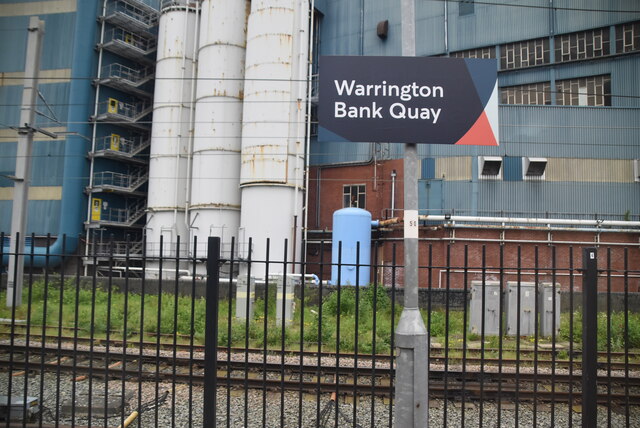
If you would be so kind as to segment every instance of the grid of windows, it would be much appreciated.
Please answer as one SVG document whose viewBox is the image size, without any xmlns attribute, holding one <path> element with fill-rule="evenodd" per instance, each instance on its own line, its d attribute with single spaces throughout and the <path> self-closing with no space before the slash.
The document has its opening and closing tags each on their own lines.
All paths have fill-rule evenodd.
<svg viewBox="0 0 640 428">
<path fill-rule="evenodd" d="M 611 106 L 611 79 L 610 75 L 600 75 L 574 79 L 560 80 L 556 82 L 557 90 L 558 94 L 556 100 L 557 105 L 604 106 Z"/>
<path fill-rule="evenodd" d="M 556 36 L 555 41 L 555 54 L 557 62 L 563 62 L 601 57 L 610 54 L 609 33 L 609 28 L 596 29 L 568 34 Z"/>
<path fill-rule="evenodd" d="M 355 207 L 363 209 L 367 208 L 366 207 L 366 185 L 343 185 L 343 208 L 351 207 Z"/>
<path fill-rule="evenodd" d="M 515 69 L 550 63 L 550 51 L 548 38 L 538 39 L 518 42 L 501 45 L 501 49 L 500 68 L 504 70 L 509 69 Z"/>
<path fill-rule="evenodd" d="M 634 22 L 616 26 L 615 33 L 616 31 L 616 51 L 619 53 L 631 52 L 640 50 L 640 22 Z"/>
<path fill-rule="evenodd" d="M 506 104 L 542 105 L 551 105 L 551 87 L 550 82 L 542 82 L 540 83 L 507 87 L 501 88 L 501 103 Z"/>
<path fill-rule="evenodd" d="M 478 58 L 483 59 L 496 58 L 495 47 L 488 47 L 466 50 L 462 51 L 454 52 L 450 54 L 451 57 L 466 58 Z"/>
</svg>

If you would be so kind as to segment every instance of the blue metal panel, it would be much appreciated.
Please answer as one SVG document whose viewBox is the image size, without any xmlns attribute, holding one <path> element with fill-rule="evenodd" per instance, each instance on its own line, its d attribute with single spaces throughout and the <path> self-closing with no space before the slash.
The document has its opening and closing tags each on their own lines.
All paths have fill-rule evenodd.
<svg viewBox="0 0 640 428">
<path fill-rule="evenodd" d="M 8 125 L 11 126 L 17 126 L 19 122 L 20 112 L 20 107 L 23 89 L 22 86 L 0 86 L 0 104 L 2 107 L 0 110 L 0 126 L 4 127 Z"/>
<path fill-rule="evenodd" d="M 69 105 L 69 94 L 70 82 L 63 82 L 65 83 L 41 84 L 38 87 L 44 100 L 38 98 L 37 103 L 37 111 L 44 113 L 47 117 L 40 115 L 36 115 L 36 124 L 41 127 L 58 127 L 65 126 L 67 122 L 67 117 Z M 19 90 L 22 91 L 22 86 Z"/>
<path fill-rule="evenodd" d="M 549 32 L 549 12 L 545 7 L 549 5 L 547 0 L 527 1 L 527 5 L 538 6 L 526 8 L 511 4 L 496 5 L 492 4 L 476 4 L 474 14 L 459 16 L 459 2 L 449 2 L 449 41 L 450 51 L 455 51 L 510 42 L 516 40 L 523 40 L 547 36 Z M 491 31 L 486 30 L 491 27 Z"/>
<path fill-rule="evenodd" d="M 522 173 L 522 158 L 520 157 L 507 156 L 503 158 L 503 179 L 506 181 L 522 181 L 523 174 Z"/>
<path fill-rule="evenodd" d="M 640 193 L 637 185 L 630 183 L 559 183 L 537 182 L 481 182 L 479 194 L 478 211 L 482 213 L 503 213 L 525 214 L 534 213 L 542 214 L 549 213 L 549 217 L 592 218 L 597 214 L 599 218 L 616 219 L 623 219 L 625 212 L 640 213 Z"/>
<path fill-rule="evenodd" d="M 33 233 L 37 235 L 45 235 L 53 230 L 57 229 L 60 222 L 61 210 L 61 200 L 55 200 L 53 201 L 30 201 L 28 209 L 27 232 L 29 234 Z"/>
<path fill-rule="evenodd" d="M 421 179 L 431 179 L 435 178 L 435 158 L 425 158 L 421 160 Z"/>
<path fill-rule="evenodd" d="M 322 24 L 322 41 L 320 49 L 320 55 L 357 55 L 361 54 L 362 41 L 361 34 L 361 1 L 327 0 L 325 17 Z M 320 62 L 319 66 L 321 70 L 322 65 Z"/>
<path fill-rule="evenodd" d="M 28 204 L 28 216 L 26 234 L 34 233 L 37 235 L 45 235 L 51 231 L 56 229 L 60 218 L 60 201 L 30 201 Z M 0 232 L 5 232 L 5 235 L 10 234 L 11 226 L 11 215 L 2 215 L 0 218 Z M 12 207 L 12 201 L 1 200 L 0 203 L 0 212 L 6 212 L 11 213 Z"/>
<path fill-rule="evenodd" d="M 36 141 L 33 146 L 32 175 L 32 186 L 58 186 L 62 185 L 63 179 L 64 150 L 65 140 L 51 140 L 49 141 Z"/>
<path fill-rule="evenodd" d="M 31 186 L 58 186 L 62 184 L 62 176 L 64 157 L 64 141 L 53 140 L 49 141 L 37 141 L 33 142 Z M 4 174 L 14 174 L 15 170 L 15 159 L 17 143 L 13 142 L 9 142 L 1 144 L 2 152 L 0 159 L 0 171 Z M 13 183 L 5 179 L 0 182 L 0 187 L 13 187 Z"/>
<path fill-rule="evenodd" d="M 587 28 L 595 28 L 618 23 L 636 20 L 640 19 L 640 13 L 628 13 L 628 11 L 635 11 L 639 10 L 638 0 L 553 0 L 554 6 L 565 9 L 556 11 L 555 16 L 557 33 L 567 33 L 581 30 Z M 593 12 L 588 10 L 605 11 L 614 11 L 618 10 L 625 11 L 620 13 L 604 12 Z"/>
<path fill-rule="evenodd" d="M 0 145 L 0 174 L 13 175 L 15 172 L 15 160 L 17 148 L 17 144 L 14 142 L 1 142 Z M 7 179 L 3 179 L 0 182 L 0 187 L 13 187 L 13 182 Z M 1 214 L 0 217 L 4 217 Z M 10 217 L 10 213 L 8 216 Z"/>
<path fill-rule="evenodd" d="M 612 97 L 612 105 L 622 107 L 640 107 L 640 79 L 637 77 L 640 76 L 640 58 L 638 55 L 630 56 L 617 57 L 610 63 L 611 71 L 611 93 L 615 95 L 622 95 L 618 97 Z"/>
<path fill-rule="evenodd" d="M 419 180 L 418 185 L 418 199 L 420 212 L 421 214 L 438 215 L 443 213 L 443 180 Z"/>
<path fill-rule="evenodd" d="M 88 148 L 87 139 L 90 134 L 90 127 L 87 119 L 92 112 L 93 98 L 93 89 L 89 78 L 96 68 L 96 56 L 93 48 L 96 42 L 96 22 L 97 0 L 77 1 L 77 12 L 73 14 L 46 15 L 42 17 L 47 20 L 44 50 L 48 52 L 43 55 L 42 68 L 71 68 L 71 80 L 68 91 L 68 97 L 63 99 L 62 104 L 68 108 L 66 116 L 68 124 L 67 131 L 72 134 L 63 144 L 46 149 L 43 153 L 51 153 L 63 159 L 62 200 L 53 202 L 43 201 L 34 201 L 30 203 L 48 203 L 47 208 L 34 208 L 29 215 L 30 221 L 39 221 L 35 213 L 44 209 L 55 211 L 48 220 L 45 231 L 59 236 L 65 234 L 69 237 L 65 246 L 66 252 L 74 252 L 77 246 L 77 236 L 81 232 L 85 213 L 86 199 L 83 190 L 88 181 L 88 163 L 86 159 Z M 34 261 L 34 266 L 43 266 L 44 258 L 40 256 L 46 252 L 45 248 L 39 247 L 34 249 L 38 256 Z M 52 254 L 59 254 L 62 250 L 62 239 L 57 239 L 48 250 Z M 61 167 L 54 163 L 52 173 L 59 177 Z M 60 262 L 59 258 L 49 259 L 50 266 Z M 58 97 L 65 89 L 58 88 L 53 90 Z M 28 224 L 28 230 L 34 230 L 39 225 Z M 15 71 L 21 70 L 24 66 L 24 56 L 20 65 Z M 62 145 L 64 149 L 63 155 L 59 155 Z M 61 101 L 57 101 L 48 101 L 53 105 Z"/>
<path fill-rule="evenodd" d="M 55 69 L 70 68 L 72 64 L 72 60 L 73 50 L 69 48 L 73 45 L 76 13 L 67 13 L 65 14 L 58 14 L 42 15 L 42 19 L 45 21 L 45 35 L 43 41 L 43 50 L 41 62 L 41 70 Z M 92 39 L 95 29 L 91 28 L 91 33 L 82 32 L 78 34 L 79 37 Z M 79 4 L 86 0 L 79 0 Z M 89 3 L 94 3 L 90 0 Z"/>
<path fill-rule="evenodd" d="M 16 17 L 0 17 L 0 26 L 3 30 L 0 39 L 0 57 L 3 59 L 0 62 L 0 72 L 10 72 L 23 71 L 25 63 L 27 39 L 27 31 L 29 16 L 18 16 Z"/>
<path fill-rule="evenodd" d="M 75 13 L 64 13 L 62 14 L 44 14 L 39 16 L 45 23 L 45 34 L 43 38 L 43 45 L 41 63 L 41 70 L 67 68 L 71 67 L 71 56 L 73 51 L 69 47 L 73 45 Z M 0 71 L 7 72 L 24 71 L 29 16 L 16 16 L 14 17 L 0 17 L 0 28 L 4 29 L 0 38 L 0 50 L 3 61 L 0 61 Z M 94 29 L 92 29 L 91 38 L 93 35 Z"/>
</svg>

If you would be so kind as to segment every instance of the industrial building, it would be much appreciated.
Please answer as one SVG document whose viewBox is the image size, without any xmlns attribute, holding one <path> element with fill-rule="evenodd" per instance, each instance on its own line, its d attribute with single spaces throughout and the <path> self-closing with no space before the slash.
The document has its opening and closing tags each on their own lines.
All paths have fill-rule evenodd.
<svg viewBox="0 0 640 428">
<path fill-rule="evenodd" d="M 403 144 L 317 142 L 317 76 L 322 73 L 322 55 L 397 56 L 401 54 L 400 8 L 386 0 L 169 0 L 62 0 L 0 1 L 0 176 L 0 231 L 10 234 L 13 177 L 24 68 L 28 17 L 39 16 L 46 24 L 35 127 L 57 135 L 57 139 L 35 131 L 27 233 L 36 235 L 34 252 L 57 254 L 64 251 L 83 253 L 87 271 L 103 263 L 101 253 L 140 254 L 149 257 L 147 274 L 158 271 L 152 257 L 187 255 L 203 246 L 208 236 L 222 236 L 223 253 L 231 250 L 232 239 L 239 258 L 265 259 L 265 238 L 272 238 L 271 259 L 318 259 L 320 241 L 331 238 L 331 215 L 335 210 L 354 206 L 368 210 L 376 220 L 402 216 Z M 421 236 L 441 243 L 465 241 L 539 245 L 561 242 L 637 244 L 640 204 L 640 9 L 636 1 L 523 0 L 488 2 L 433 0 L 416 2 L 416 55 L 496 59 L 500 96 L 500 139 L 498 147 L 419 144 L 419 214 L 437 217 L 425 221 Z M 551 219 L 545 229 L 513 218 Z M 400 236 L 391 228 L 376 235 L 392 242 Z M 388 253 L 375 264 L 388 262 Z"/>
</svg>

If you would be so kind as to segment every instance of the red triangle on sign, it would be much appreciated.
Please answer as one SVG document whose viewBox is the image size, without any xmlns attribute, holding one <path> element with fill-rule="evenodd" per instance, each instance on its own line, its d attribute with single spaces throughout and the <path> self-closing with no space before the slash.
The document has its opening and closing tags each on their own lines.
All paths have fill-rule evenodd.
<svg viewBox="0 0 640 428">
<path fill-rule="evenodd" d="M 485 111 L 483 111 L 476 122 L 461 139 L 456 142 L 457 145 L 469 145 L 492 146 L 498 146 L 498 142 L 497 142 Z"/>
</svg>

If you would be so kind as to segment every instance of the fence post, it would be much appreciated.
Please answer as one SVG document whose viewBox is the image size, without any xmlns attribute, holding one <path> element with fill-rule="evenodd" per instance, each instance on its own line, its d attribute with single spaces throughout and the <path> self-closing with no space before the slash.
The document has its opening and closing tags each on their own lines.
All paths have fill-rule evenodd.
<svg viewBox="0 0 640 428">
<path fill-rule="evenodd" d="M 206 311 L 205 350 L 205 363 L 203 417 L 203 427 L 208 428 L 216 428 L 216 412 L 217 404 L 216 400 L 217 384 L 217 356 L 218 322 L 219 282 L 220 237 L 209 237 L 208 240 L 206 270 L 207 268 L 206 295 Z"/>
<path fill-rule="evenodd" d="M 584 248 L 583 253 L 583 285 L 582 289 L 583 301 L 582 332 L 582 428 L 596 428 L 597 424 L 597 273 L 597 248 Z"/>
</svg>

